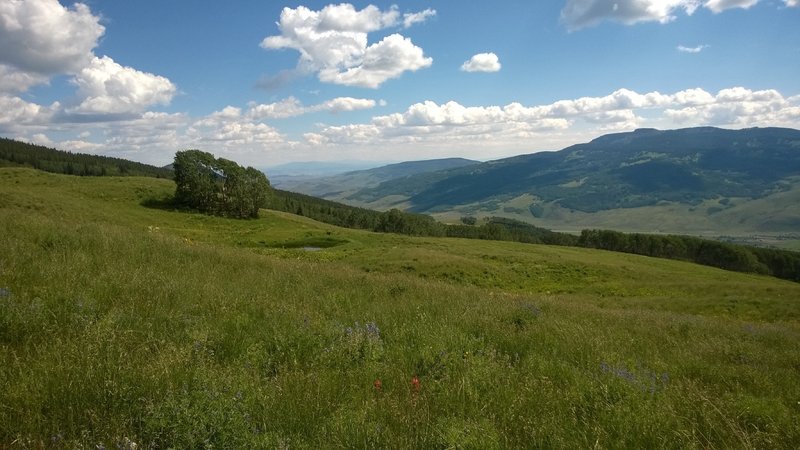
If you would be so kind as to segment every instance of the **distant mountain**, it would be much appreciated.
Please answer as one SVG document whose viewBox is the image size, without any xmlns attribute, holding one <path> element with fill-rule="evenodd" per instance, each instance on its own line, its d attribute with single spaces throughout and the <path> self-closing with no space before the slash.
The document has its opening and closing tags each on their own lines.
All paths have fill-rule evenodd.
<svg viewBox="0 0 800 450">
<path fill-rule="evenodd" d="M 602 136 L 588 143 L 575 145 L 556 152 L 542 152 L 389 180 L 374 186 L 368 186 L 336 199 L 362 206 L 387 208 L 396 207 L 453 218 L 459 215 L 501 215 L 522 219 L 553 228 L 570 228 L 570 222 L 583 219 L 581 226 L 592 226 L 592 220 L 615 211 L 619 216 L 604 224 L 619 229 L 639 229 L 637 225 L 626 226 L 624 213 L 642 209 L 671 206 L 674 214 L 692 213 L 697 216 L 694 227 L 716 230 L 719 224 L 706 221 L 707 217 L 758 200 L 758 212 L 770 213 L 771 196 L 780 196 L 782 205 L 800 195 L 800 130 L 779 128 L 756 128 L 737 130 L 704 127 L 664 131 L 645 129 Z M 800 208 L 790 209 L 781 207 L 779 217 L 772 217 L 770 223 L 783 230 L 800 231 Z M 652 229 L 654 225 L 643 215 L 640 228 Z M 752 217 L 730 215 L 729 219 L 754 222 Z"/>
<path fill-rule="evenodd" d="M 335 162 L 315 161 L 310 161 L 306 162 L 294 162 L 268 167 L 259 168 L 271 179 L 275 177 L 325 177 L 353 171 L 369 169 L 385 165 L 385 162 L 363 161 L 339 161 Z"/>
<path fill-rule="evenodd" d="M 282 189 L 325 198 L 335 200 L 349 197 L 354 193 L 365 188 L 375 187 L 383 183 L 400 180 L 409 177 L 424 177 L 429 173 L 475 165 L 480 162 L 461 158 L 442 159 L 406 162 L 387 165 L 371 169 L 354 171 L 327 177 L 270 177 L 272 184 Z"/>
</svg>

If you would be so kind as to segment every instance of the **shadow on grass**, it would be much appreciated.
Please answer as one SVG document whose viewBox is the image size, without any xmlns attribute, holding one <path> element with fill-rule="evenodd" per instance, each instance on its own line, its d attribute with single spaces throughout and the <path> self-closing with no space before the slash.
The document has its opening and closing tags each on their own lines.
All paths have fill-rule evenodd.
<svg viewBox="0 0 800 450">
<path fill-rule="evenodd" d="M 284 241 L 282 242 L 272 243 L 265 241 L 260 241 L 259 244 L 271 248 L 296 249 L 320 249 L 329 248 L 348 243 L 350 241 L 343 239 L 325 236 L 312 236 L 299 239 Z"/>
<path fill-rule="evenodd" d="M 166 196 L 162 197 L 150 197 L 143 199 L 139 204 L 147 208 L 169 211 L 191 212 L 196 211 L 176 201 L 173 196 Z"/>
</svg>

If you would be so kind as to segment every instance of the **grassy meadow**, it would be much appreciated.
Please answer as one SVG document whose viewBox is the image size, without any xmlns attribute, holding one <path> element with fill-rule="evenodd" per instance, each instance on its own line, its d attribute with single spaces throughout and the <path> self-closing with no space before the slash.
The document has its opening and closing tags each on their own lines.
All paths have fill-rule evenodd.
<svg viewBox="0 0 800 450">
<path fill-rule="evenodd" d="M 342 229 L 288 214 L 263 211 L 260 219 L 242 221 L 143 206 L 173 193 L 172 181 L 147 178 L 82 178 L 17 168 L 0 168 L 0 448 L 526 448 L 798 448 L 800 437 L 800 284 L 673 261 L 584 249 L 458 239 L 412 237 Z"/>
</svg>

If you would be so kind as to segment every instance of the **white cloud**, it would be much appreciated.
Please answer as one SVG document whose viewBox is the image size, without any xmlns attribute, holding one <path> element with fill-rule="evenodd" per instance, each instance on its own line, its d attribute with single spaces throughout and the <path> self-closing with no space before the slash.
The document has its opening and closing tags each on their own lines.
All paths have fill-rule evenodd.
<svg viewBox="0 0 800 450">
<path fill-rule="evenodd" d="M 328 111 L 333 113 L 344 112 L 375 108 L 376 102 L 371 99 L 361 99 L 349 97 L 338 97 L 320 104 L 316 107 L 312 107 L 312 110 Z"/>
<path fill-rule="evenodd" d="M 40 110 L 34 115 L 40 119 L 44 116 L 60 123 L 117 120 L 134 117 L 152 105 L 169 103 L 176 92 L 176 86 L 166 78 L 119 65 L 108 56 L 96 57 L 93 51 L 105 30 L 97 16 L 84 3 L 76 3 L 70 8 L 63 7 L 57 0 L 15 0 L 0 2 L 0 92 L 15 94 L 25 92 L 35 85 L 48 83 L 52 76 L 64 74 L 73 76 L 70 81 L 78 88 L 75 100 L 64 106 L 58 103 L 46 108 L 38 105 L 18 105 L 20 118 L 25 123 L 34 110 Z M 18 98 L 6 96 L 4 102 L 13 101 L 26 103 Z"/>
<path fill-rule="evenodd" d="M 707 0 L 704 5 L 707 8 L 711 10 L 715 13 L 719 13 L 727 9 L 736 8 L 741 8 L 745 9 L 749 8 L 759 2 L 759 0 Z"/>
<path fill-rule="evenodd" d="M 687 47 L 682 45 L 678 45 L 680 46 L 677 46 L 677 50 L 684 53 L 690 53 L 694 54 L 699 53 L 705 49 L 708 48 L 708 45 L 700 45 L 693 47 Z"/>
<path fill-rule="evenodd" d="M 799 4 L 800 6 L 800 0 L 784 0 L 785 5 L 788 7 L 797 7 Z"/>
<path fill-rule="evenodd" d="M 28 102 L 18 97 L 5 95 L 0 95 L 0 131 L 6 131 L 16 129 L 20 127 L 35 125 L 37 126 L 44 125 L 51 121 L 56 111 L 61 105 L 57 102 L 48 107 Z"/>
<path fill-rule="evenodd" d="M 462 64 L 461 69 L 462 71 L 471 72 L 497 72 L 502 68 L 496 53 L 481 53 L 474 55 L 467 61 Z"/>
<path fill-rule="evenodd" d="M 363 99 L 348 97 L 338 97 L 315 105 L 305 106 L 297 99 L 293 97 L 289 97 L 281 101 L 268 104 L 251 104 L 247 114 L 251 118 L 259 120 L 266 119 L 279 119 L 293 117 L 309 113 L 318 112 L 328 112 L 332 113 L 345 112 L 373 108 L 377 103 L 371 99 Z"/>
<path fill-rule="evenodd" d="M 299 100 L 293 97 L 289 97 L 281 101 L 268 104 L 255 104 L 250 107 L 247 114 L 256 119 L 279 119 L 293 117 L 301 115 L 305 113 L 305 108 Z"/>
<path fill-rule="evenodd" d="M 422 49 L 414 45 L 410 39 L 397 34 L 393 34 L 370 46 L 365 49 L 361 63 L 357 66 L 348 68 L 342 72 L 337 68 L 324 68 L 319 73 L 320 81 L 352 86 L 371 88 L 376 88 L 389 79 L 396 78 L 406 71 L 413 71 L 430 66 L 433 58 L 425 57 Z"/>
<path fill-rule="evenodd" d="M 195 121 L 187 128 L 186 137 L 192 142 L 193 146 L 203 148 L 213 148 L 226 151 L 236 151 L 238 146 L 240 151 L 244 151 L 253 146 L 257 146 L 284 142 L 285 138 L 278 130 L 258 120 L 253 108 L 248 112 L 243 114 L 240 108 L 229 106 L 221 110 L 213 113 L 206 117 Z"/>
<path fill-rule="evenodd" d="M 329 5 L 318 11 L 313 11 L 303 6 L 283 8 L 278 25 L 282 34 L 265 38 L 261 43 L 261 47 L 272 50 L 290 48 L 299 51 L 298 71 L 318 74 L 320 81 L 338 84 L 375 88 L 387 80 L 398 77 L 405 71 L 414 71 L 431 65 L 433 59 L 425 57 L 422 49 L 414 45 L 411 40 L 398 34 L 388 36 L 379 42 L 368 46 L 367 33 L 398 25 L 400 15 L 395 6 L 384 12 L 372 5 L 357 11 L 353 5 L 344 3 L 337 5 Z M 432 14 L 424 12 L 405 15 L 410 24 L 421 21 Z"/>
<path fill-rule="evenodd" d="M 146 112 L 119 121 L 83 123 L 57 122 L 61 105 L 40 106 L 12 96 L 0 96 L 0 130 L 3 134 L 44 143 L 57 148 L 116 156 L 162 165 L 168 163 L 178 149 L 198 148 L 247 164 L 262 166 L 293 160 L 358 159 L 419 159 L 449 156 L 459 156 L 483 159 L 500 157 L 546 149 L 554 150 L 610 132 L 627 131 L 640 127 L 671 128 L 709 125 L 738 128 L 757 126 L 800 127 L 800 95 L 786 97 L 777 90 L 753 90 L 742 87 L 733 87 L 713 93 L 697 88 L 670 93 L 650 92 L 641 93 L 628 89 L 620 89 L 603 96 L 559 100 L 539 105 L 526 105 L 516 102 L 505 105 L 467 106 L 455 101 L 440 103 L 429 101 L 415 103 L 398 112 L 373 116 L 368 122 L 330 126 L 319 125 L 303 134 L 301 142 L 293 141 L 266 120 L 314 112 L 334 112 L 375 107 L 375 100 L 341 97 L 306 106 L 292 97 L 267 105 L 249 104 L 244 107 L 229 106 L 199 118 L 160 112 Z"/>
<path fill-rule="evenodd" d="M 798 127 L 800 120 L 800 114 L 797 114 L 800 103 L 796 97 L 786 99 L 777 90 L 768 90 L 754 91 L 741 87 L 720 90 L 711 102 L 689 106 L 680 105 L 666 110 L 664 114 L 677 125 L 698 124 L 741 127 L 756 126 L 789 126 Z"/>
<path fill-rule="evenodd" d="M 432 157 L 430 151 L 438 151 L 437 155 L 468 155 L 481 158 L 496 157 L 547 148 L 555 149 L 605 133 L 630 130 L 644 126 L 662 128 L 711 125 L 727 127 L 778 126 L 797 127 L 800 123 L 800 96 L 785 98 L 776 90 L 753 91 L 739 86 L 712 94 L 698 88 L 667 94 L 656 92 L 640 93 L 627 89 L 620 89 L 605 96 L 560 100 L 548 104 L 529 106 L 514 102 L 504 106 L 465 106 L 453 101 L 442 104 L 426 101 L 411 105 L 403 112 L 373 117 L 369 123 L 321 127 L 303 135 L 308 146 L 350 152 L 352 148 L 373 149 L 396 149 L 403 152 L 418 152 L 418 157 Z"/>
<path fill-rule="evenodd" d="M 691 15 L 699 5 L 699 1 L 695 0 L 622 0 L 618 1 L 600 0 L 568 0 L 561 12 L 561 17 L 570 29 L 577 29 L 596 24 L 605 20 L 611 20 L 630 25 L 640 22 L 655 21 L 666 23 L 675 19 L 675 13 L 681 10 Z"/>
<path fill-rule="evenodd" d="M 403 15 L 403 27 L 408 28 L 415 24 L 425 22 L 428 18 L 436 15 L 436 10 L 435 10 L 429 8 L 417 13 L 407 13 Z"/>
<path fill-rule="evenodd" d="M 76 2 L 71 9 L 63 7 L 57 0 L 27 0 L 21 1 L 7 0 L 0 3 L 0 62 L 17 68 L 22 71 L 45 75 L 65 73 L 75 73 L 91 61 L 93 49 L 104 32 L 104 28 L 99 22 L 99 17 L 92 14 L 88 6 Z"/>
<path fill-rule="evenodd" d="M 73 82 L 78 88 L 78 95 L 81 99 L 80 104 L 66 111 L 71 114 L 121 114 L 142 112 L 147 107 L 158 104 L 168 104 L 176 92 L 176 86 L 167 78 L 120 65 L 108 56 L 100 58 L 95 57 L 88 66 L 84 67 L 75 77 Z"/>
<path fill-rule="evenodd" d="M 567 0 L 565 5 L 561 12 L 561 19 L 571 31 L 594 25 L 607 20 L 622 23 L 628 25 L 644 22 L 652 22 L 667 23 L 676 19 L 677 14 L 682 12 L 690 16 L 700 7 L 706 8 L 717 14 L 727 9 L 738 8 L 748 9 L 761 0 Z M 799 0 L 783 0 L 787 6 L 796 6 Z"/>
<path fill-rule="evenodd" d="M 5 64 L 0 64 L 0 92 L 12 93 L 25 92 L 31 87 L 37 85 L 47 83 L 49 79 L 47 76 L 32 72 L 26 72 Z"/>
</svg>

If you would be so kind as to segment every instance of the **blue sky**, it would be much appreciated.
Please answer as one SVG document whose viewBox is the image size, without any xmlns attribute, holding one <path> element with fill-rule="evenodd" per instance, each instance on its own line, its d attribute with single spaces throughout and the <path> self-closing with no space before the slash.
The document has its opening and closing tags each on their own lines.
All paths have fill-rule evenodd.
<svg viewBox="0 0 800 450">
<path fill-rule="evenodd" d="M 757 126 L 800 127 L 800 8 L 797 0 L 592 0 L 465 2 L 285 2 L 134 1 L 91 0 L 83 3 L 50 0 L 11 0 L 0 3 L 0 135 L 69 150 L 109 155 L 166 165 L 178 149 L 197 148 L 261 168 L 293 161 L 396 161 L 458 156 L 484 160 L 563 147 L 609 133 L 644 127 L 671 128 L 706 125 L 734 128 Z"/>
</svg>

